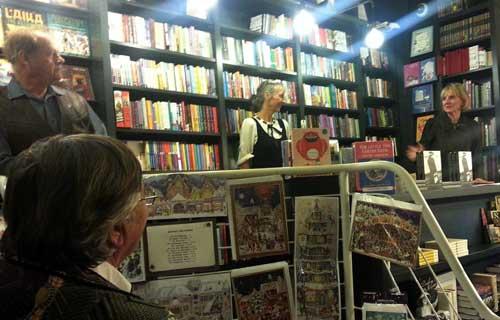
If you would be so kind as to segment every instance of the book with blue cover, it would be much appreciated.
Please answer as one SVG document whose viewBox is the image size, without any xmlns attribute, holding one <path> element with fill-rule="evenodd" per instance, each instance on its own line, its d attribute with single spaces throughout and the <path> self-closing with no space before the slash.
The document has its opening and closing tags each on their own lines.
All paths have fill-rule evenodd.
<svg viewBox="0 0 500 320">
<path fill-rule="evenodd" d="M 415 114 L 432 111 L 434 110 L 434 97 L 433 84 L 427 84 L 412 88 L 412 101 L 413 113 Z"/>
</svg>

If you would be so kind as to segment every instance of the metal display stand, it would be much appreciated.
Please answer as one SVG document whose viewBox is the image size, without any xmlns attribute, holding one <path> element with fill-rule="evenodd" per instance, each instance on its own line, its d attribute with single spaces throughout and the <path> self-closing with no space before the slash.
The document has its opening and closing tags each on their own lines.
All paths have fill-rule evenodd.
<svg viewBox="0 0 500 320">
<path fill-rule="evenodd" d="M 304 167 L 268 168 L 263 169 L 231 170 L 204 172 L 200 174 L 228 179 L 237 178 L 244 178 L 271 175 L 294 176 L 305 176 L 331 174 L 339 175 L 342 228 L 343 239 L 350 239 L 351 229 L 349 189 L 349 173 L 375 169 L 383 169 L 391 171 L 397 175 L 415 204 L 422 205 L 422 214 L 423 220 L 429 229 L 439 248 L 473 307 L 484 320 L 500 320 L 498 316 L 486 306 L 479 296 L 458 259 L 453 253 L 444 233 L 421 192 L 416 185 L 410 174 L 402 167 L 394 163 L 385 161 L 371 161 L 362 163 Z M 344 277 L 344 287 L 346 320 L 355 320 L 355 309 L 359 309 L 354 304 L 354 287 L 352 261 L 352 254 L 349 247 L 349 241 L 342 241 Z M 188 173 L 192 175 L 201 173 Z"/>
</svg>

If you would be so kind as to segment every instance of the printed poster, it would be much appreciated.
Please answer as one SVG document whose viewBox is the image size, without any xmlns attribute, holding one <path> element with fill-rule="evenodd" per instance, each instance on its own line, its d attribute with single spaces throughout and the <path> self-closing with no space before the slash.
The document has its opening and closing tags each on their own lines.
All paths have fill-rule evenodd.
<svg viewBox="0 0 500 320">
<path fill-rule="evenodd" d="M 295 285 L 296 320 L 305 320 L 340 319 L 340 295 L 338 267 L 338 242 L 339 226 L 338 222 L 339 208 L 339 199 L 334 197 L 295 197 Z"/>
</svg>

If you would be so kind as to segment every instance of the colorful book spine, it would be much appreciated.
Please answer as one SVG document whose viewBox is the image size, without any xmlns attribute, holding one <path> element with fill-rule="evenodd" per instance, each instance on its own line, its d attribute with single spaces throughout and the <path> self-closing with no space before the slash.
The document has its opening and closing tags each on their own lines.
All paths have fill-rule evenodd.
<svg viewBox="0 0 500 320">
<path fill-rule="evenodd" d="M 354 91 L 350 91 L 345 89 L 341 89 L 337 88 L 332 84 L 328 87 L 304 84 L 303 87 L 304 89 L 305 105 L 310 106 L 332 108 L 358 110 L 357 99 L 357 93 Z"/>
<path fill-rule="evenodd" d="M 349 62 L 341 61 L 324 57 L 318 56 L 314 54 L 309 54 L 302 52 L 300 54 L 301 69 L 305 75 L 322 77 L 329 78 L 346 81 L 355 82 L 355 73 L 354 64 Z"/>
<path fill-rule="evenodd" d="M 346 115 L 342 117 L 332 116 L 327 115 L 323 114 L 319 115 L 315 115 L 307 114 L 305 116 L 306 126 L 309 128 L 324 128 L 328 129 L 331 138 L 360 138 L 359 119 L 349 117 Z"/>
<path fill-rule="evenodd" d="M 365 79 L 366 82 L 367 94 L 369 97 L 373 97 L 390 98 L 392 95 L 392 88 L 391 90 L 392 84 L 388 81 L 383 79 L 377 78 L 372 78 L 368 76 Z"/>
</svg>

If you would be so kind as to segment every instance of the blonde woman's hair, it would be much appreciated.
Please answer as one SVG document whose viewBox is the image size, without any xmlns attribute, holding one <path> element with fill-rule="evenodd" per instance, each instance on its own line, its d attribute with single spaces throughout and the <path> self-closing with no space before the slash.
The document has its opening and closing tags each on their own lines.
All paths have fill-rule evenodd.
<svg viewBox="0 0 500 320">
<path fill-rule="evenodd" d="M 470 109 L 469 98 L 469 97 L 462 83 L 451 83 L 449 84 L 448 84 L 442 89 L 440 97 L 441 97 L 441 100 L 450 92 L 461 99 L 462 101 L 461 111 L 464 111 Z"/>
</svg>

